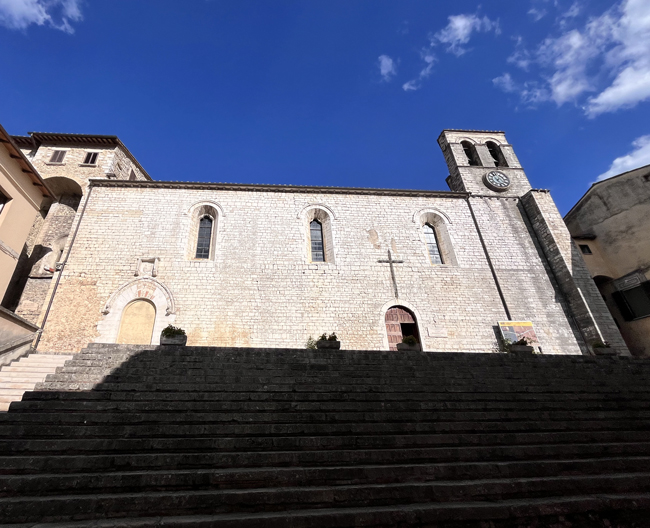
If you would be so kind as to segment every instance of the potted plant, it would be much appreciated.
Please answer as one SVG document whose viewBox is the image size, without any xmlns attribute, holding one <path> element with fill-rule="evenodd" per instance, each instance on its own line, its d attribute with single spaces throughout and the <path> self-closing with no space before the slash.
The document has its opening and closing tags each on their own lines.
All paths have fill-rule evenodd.
<svg viewBox="0 0 650 528">
<path fill-rule="evenodd" d="M 402 343 L 398 343 L 396 346 L 398 351 L 421 351 L 421 347 L 419 343 L 415 337 L 411 335 L 407 336 L 403 336 Z"/>
<path fill-rule="evenodd" d="M 509 343 L 507 346 L 509 353 L 520 354 L 534 354 L 534 349 L 529 343 L 528 338 L 523 337 L 515 342 Z"/>
<path fill-rule="evenodd" d="M 615 351 L 607 341 L 599 340 L 592 342 L 591 346 L 592 350 L 595 355 L 616 355 Z"/>
<path fill-rule="evenodd" d="M 316 343 L 317 349 L 334 349 L 339 350 L 341 344 L 337 337 L 335 333 L 331 333 L 328 337 L 324 332 L 320 337 Z"/>
<path fill-rule="evenodd" d="M 168 345 L 185 346 L 187 341 L 187 336 L 185 331 L 181 328 L 175 327 L 170 324 L 162 330 L 160 340 L 160 345 Z"/>
</svg>

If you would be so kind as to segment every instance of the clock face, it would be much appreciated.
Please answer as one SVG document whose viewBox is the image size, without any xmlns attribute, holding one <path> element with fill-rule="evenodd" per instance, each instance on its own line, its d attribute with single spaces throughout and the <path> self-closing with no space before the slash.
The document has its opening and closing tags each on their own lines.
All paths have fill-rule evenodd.
<svg viewBox="0 0 650 528">
<path fill-rule="evenodd" d="M 502 172 L 498 171 L 489 171 L 484 177 L 485 182 L 488 187 L 493 190 L 498 191 L 503 191 L 507 189 L 510 185 L 510 180 L 507 175 Z"/>
</svg>

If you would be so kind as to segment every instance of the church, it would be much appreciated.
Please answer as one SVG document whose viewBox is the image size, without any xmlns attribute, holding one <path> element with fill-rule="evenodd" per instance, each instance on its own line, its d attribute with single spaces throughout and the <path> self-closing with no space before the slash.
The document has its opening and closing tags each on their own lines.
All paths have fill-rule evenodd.
<svg viewBox="0 0 650 528">
<path fill-rule="evenodd" d="M 404 336 L 413 335 L 425 352 L 497 352 L 504 346 L 500 326 L 519 321 L 534 327 L 536 349 L 543 354 L 592 354 L 594 343 L 607 343 L 619 355 L 630 354 L 548 191 L 532 188 L 505 133 L 497 131 L 444 130 L 437 139 L 449 171 L 446 191 L 162 181 L 154 181 L 116 136 L 38 133 L 12 138 L 55 195 L 35 221 L 2 305 L 42 329 L 37 350 L 66 354 L 77 352 L 89 343 L 159 344 L 161 330 L 171 324 L 186 331 L 189 346 L 303 348 L 309 338 L 335 332 L 343 350 L 394 350 Z"/>
</svg>

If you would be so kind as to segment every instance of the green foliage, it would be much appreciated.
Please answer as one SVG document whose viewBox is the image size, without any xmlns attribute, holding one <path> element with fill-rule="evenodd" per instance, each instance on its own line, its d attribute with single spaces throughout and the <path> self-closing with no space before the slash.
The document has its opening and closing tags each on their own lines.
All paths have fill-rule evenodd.
<svg viewBox="0 0 650 528">
<path fill-rule="evenodd" d="M 528 346 L 530 345 L 530 341 L 528 338 L 524 337 L 515 342 L 509 344 L 511 345 L 520 346 Z"/>
<path fill-rule="evenodd" d="M 410 335 L 408 336 L 404 336 L 402 340 L 402 344 L 403 343 L 410 346 L 414 346 L 418 344 L 417 340 L 414 336 Z"/>
<path fill-rule="evenodd" d="M 187 333 L 182 329 L 178 327 L 175 327 L 170 324 L 165 328 L 162 330 L 161 335 L 165 337 L 183 336 Z"/>
<path fill-rule="evenodd" d="M 331 333 L 328 338 L 327 333 L 323 333 L 319 338 L 318 340 L 321 341 L 339 341 L 339 340 L 335 333 Z"/>
<path fill-rule="evenodd" d="M 317 349 L 316 341 L 311 337 L 313 336 L 309 336 L 309 337 L 306 344 L 306 349 L 312 350 Z"/>
</svg>

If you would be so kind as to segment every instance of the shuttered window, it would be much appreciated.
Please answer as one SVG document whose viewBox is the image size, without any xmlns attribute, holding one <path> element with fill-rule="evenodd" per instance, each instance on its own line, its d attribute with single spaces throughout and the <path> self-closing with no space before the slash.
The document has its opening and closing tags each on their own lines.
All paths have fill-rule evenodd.
<svg viewBox="0 0 650 528">
<path fill-rule="evenodd" d="M 322 225 L 319 221 L 313 220 L 310 224 L 311 253 L 311 258 L 312 262 L 325 262 Z"/>
<path fill-rule="evenodd" d="M 50 159 L 50 163 L 62 163 L 64 159 L 66 152 L 65 150 L 58 150 L 54 151 Z"/>
<path fill-rule="evenodd" d="M 83 163 L 89 165 L 95 165 L 98 156 L 98 152 L 87 152 Z"/>
<path fill-rule="evenodd" d="M 197 259 L 209 259 L 211 238 L 212 234 L 212 228 L 213 222 L 211 218 L 205 215 L 200 221 L 199 225 L 197 245 L 196 256 Z"/>
<path fill-rule="evenodd" d="M 617 304 L 622 315 L 626 321 L 630 321 L 636 319 L 650 316 L 650 281 L 647 281 L 636 287 L 626 290 L 613 292 L 613 298 Z"/>
<path fill-rule="evenodd" d="M 436 234 L 435 229 L 429 224 L 424 224 L 423 229 L 426 243 L 430 260 L 432 264 L 443 264 L 443 261 L 440 252 Z"/>
</svg>

